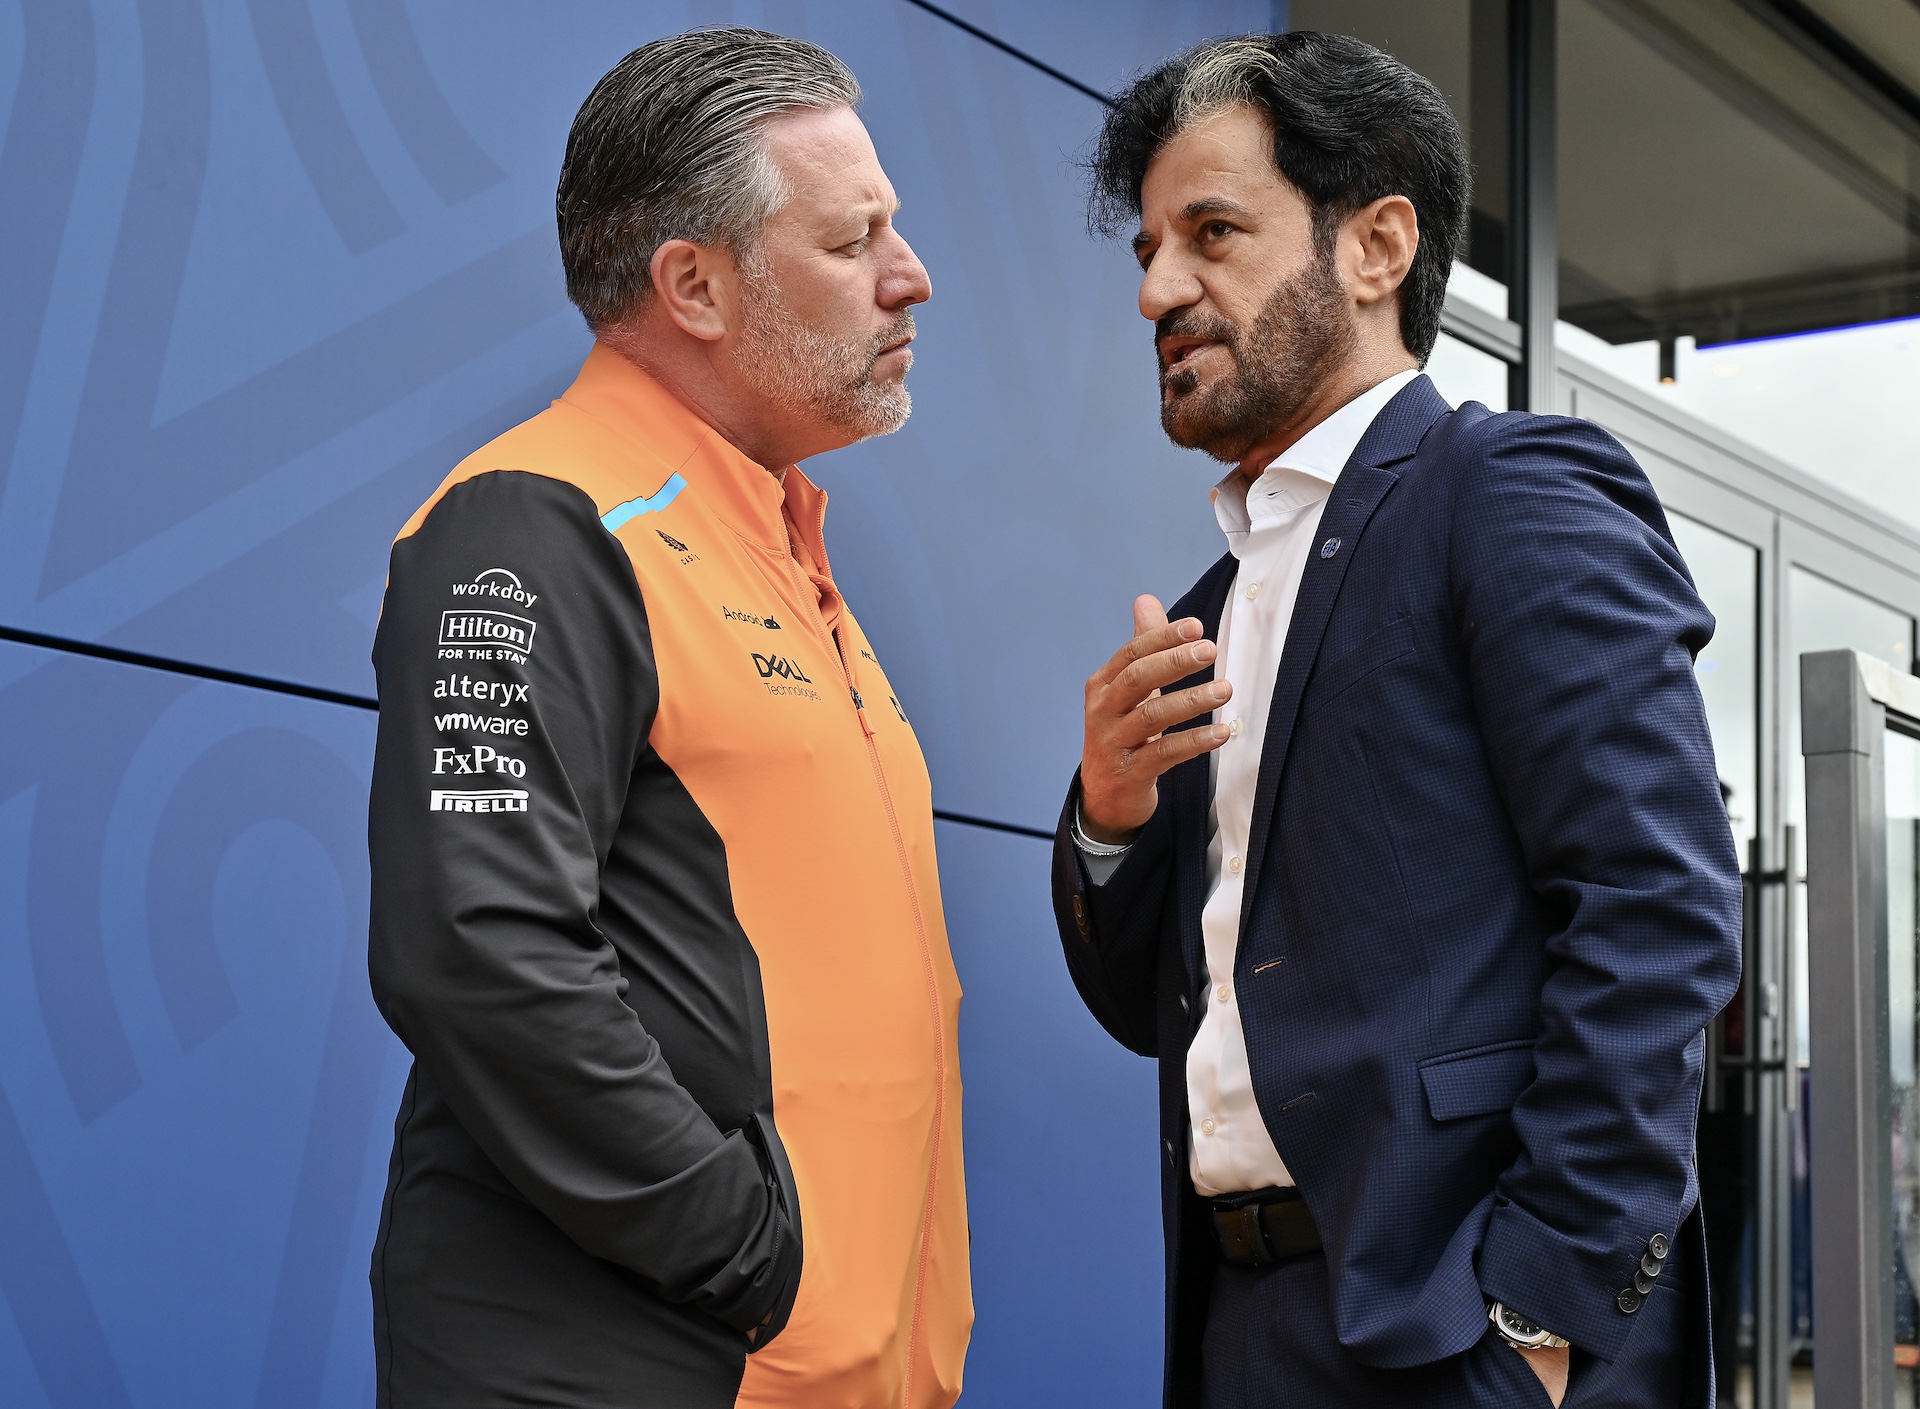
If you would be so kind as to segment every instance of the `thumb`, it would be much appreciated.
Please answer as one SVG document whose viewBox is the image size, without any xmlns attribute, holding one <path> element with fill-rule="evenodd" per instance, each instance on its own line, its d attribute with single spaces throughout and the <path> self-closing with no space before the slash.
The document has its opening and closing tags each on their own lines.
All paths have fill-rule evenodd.
<svg viewBox="0 0 1920 1409">
<path fill-rule="evenodd" d="M 1134 627 L 1136 636 L 1166 625 L 1168 620 L 1164 608 L 1159 600 L 1151 595 L 1143 595 L 1136 598 L 1133 604 Z"/>
</svg>

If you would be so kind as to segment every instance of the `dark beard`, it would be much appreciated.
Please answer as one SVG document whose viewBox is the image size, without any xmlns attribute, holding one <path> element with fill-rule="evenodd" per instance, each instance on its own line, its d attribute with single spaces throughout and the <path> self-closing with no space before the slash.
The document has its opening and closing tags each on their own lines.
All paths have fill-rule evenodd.
<svg viewBox="0 0 1920 1409">
<path fill-rule="evenodd" d="M 1330 255 L 1319 256 L 1275 290 L 1247 330 L 1219 316 L 1183 309 L 1167 314 L 1155 324 L 1156 349 L 1164 336 L 1197 336 L 1224 343 L 1234 367 L 1206 388 L 1200 388 L 1197 372 L 1178 368 L 1161 374 L 1163 429 L 1176 445 L 1201 450 L 1222 463 L 1238 463 L 1261 439 L 1293 421 L 1339 365 L 1351 355 L 1356 340 L 1345 291 Z"/>
</svg>

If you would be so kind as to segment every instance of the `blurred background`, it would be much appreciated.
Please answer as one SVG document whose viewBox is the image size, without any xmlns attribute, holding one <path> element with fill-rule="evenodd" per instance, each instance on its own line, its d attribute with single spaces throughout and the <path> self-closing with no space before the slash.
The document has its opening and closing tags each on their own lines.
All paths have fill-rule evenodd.
<svg viewBox="0 0 1920 1409">
<path fill-rule="evenodd" d="M 1067 984 L 1047 903 L 1047 835 L 1078 753 L 1081 682 L 1128 630 L 1134 594 L 1178 595 L 1222 549 L 1205 495 L 1218 470 L 1163 441 L 1131 257 L 1086 233 L 1080 165 L 1108 95 L 1145 66 L 1209 35 L 1295 27 L 1356 33 L 1434 79 L 1469 133 L 1478 188 L 1433 373 L 1448 398 L 1591 417 L 1625 440 L 1653 477 L 1720 632 L 1699 663 L 1733 828 L 1750 869 L 1749 982 L 1714 1034 L 1701 1149 L 1728 1393 L 1759 1409 L 1804 1402 L 1812 1332 L 1801 884 L 1797 654 L 1847 645 L 1912 668 L 1920 577 L 1920 5 L 1910 0 L 575 0 L 0 0 L 0 1404 L 13 1409 L 364 1409 L 374 1402 L 366 1269 L 405 1058 L 366 996 L 364 799 L 373 739 L 371 648 L 391 535 L 457 459 L 560 393 L 589 344 L 560 284 L 551 199 L 569 120 L 594 80 L 632 47 L 696 23 L 742 22 L 807 37 L 840 53 L 866 86 L 865 118 L 904 203 L 898 224 L 932 271 L 906 430 L 808 465 L 834 498 L 828 531 L 840 583 L 881 651 L 930 759 L 962 1012 L 977 1321 L 964 1404 L 1146 1406 L 1159 1402 L 1161 1286 L 1152 1068 L 1101 1035 Z M 1913 1103 L 1913 906 L 1896 915 L 1892 1072 L 1901 1112 Z M 1898 1275 L 1915 1257 L 1911 1160 L 1896 1168 Z M 1920 1365 L 1910 1283 L 1901 1283 L 1896 1356 Z M 1890 798 L 1911 840 L 1920 787 Z"/>
</svg>

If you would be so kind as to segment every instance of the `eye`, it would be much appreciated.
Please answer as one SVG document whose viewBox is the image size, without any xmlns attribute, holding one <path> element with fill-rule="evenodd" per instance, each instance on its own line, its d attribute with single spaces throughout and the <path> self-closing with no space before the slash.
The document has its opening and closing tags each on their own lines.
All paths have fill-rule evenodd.
<svg viewBox="0 0 1920 1409">
<path fill-rule="evenodd" d="M 1234 232 L 1234 227 L 1226 221 L 1217 220 L 1207 222 L 1201 229 L 1202 237 L 1210 240 L 1224 238 Z"/>
</svg>

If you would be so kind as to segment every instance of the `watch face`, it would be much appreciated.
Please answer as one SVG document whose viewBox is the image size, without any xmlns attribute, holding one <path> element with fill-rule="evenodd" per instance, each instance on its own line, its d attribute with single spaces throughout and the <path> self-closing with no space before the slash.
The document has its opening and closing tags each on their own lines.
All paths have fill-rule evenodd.
<svg viewBox="0 0 1920 1409">
<path fill-rule="evenodd" d="M 1500 1318 L 1501 1328 L 1512 1338 L 1523 1342 L 1544 1336 L 1542 1328 L 1510 1308 L 1502 1306 Z"/>
</svg>

